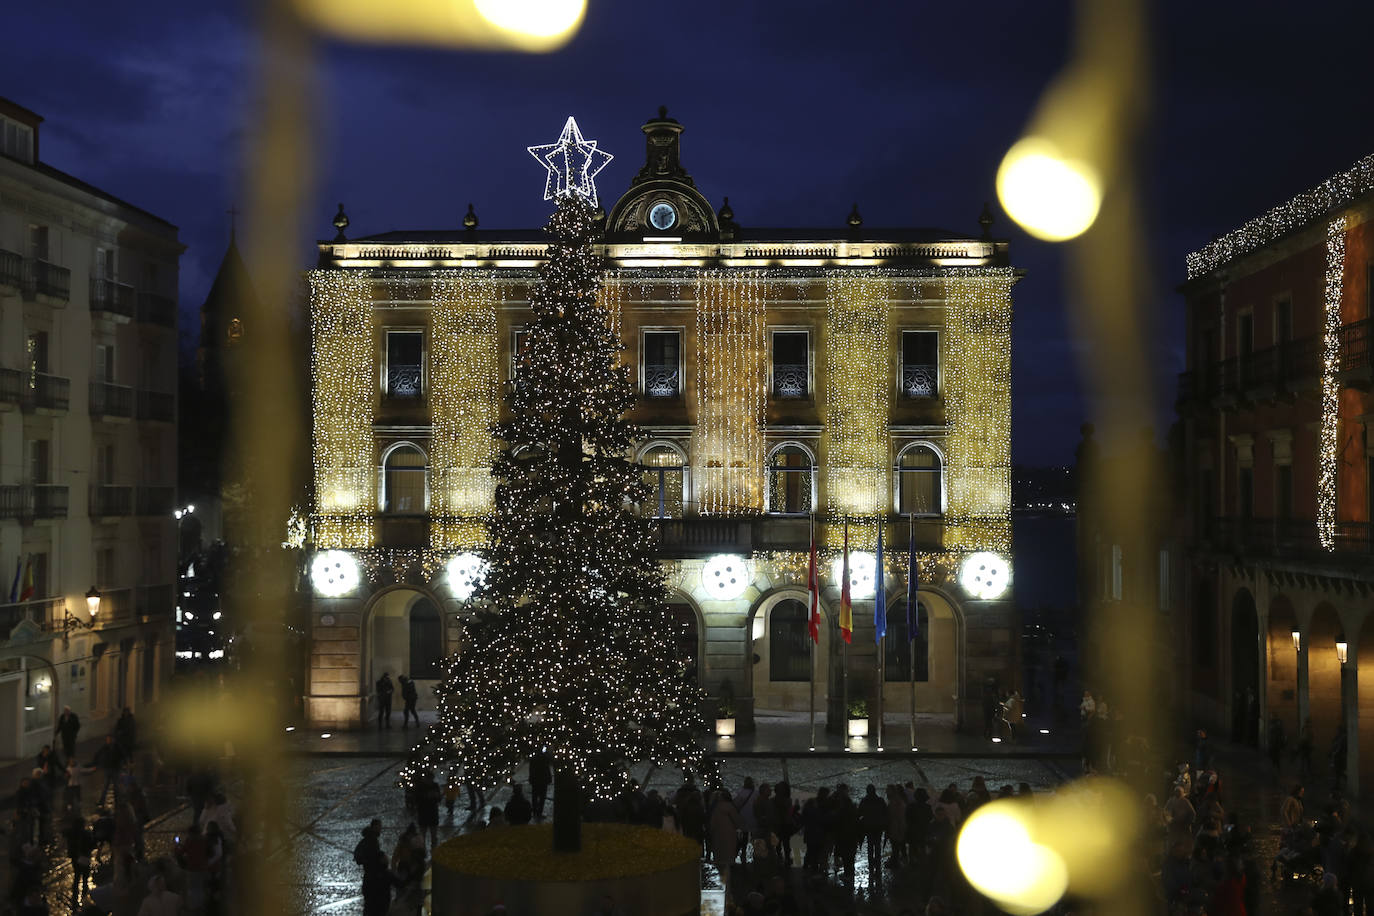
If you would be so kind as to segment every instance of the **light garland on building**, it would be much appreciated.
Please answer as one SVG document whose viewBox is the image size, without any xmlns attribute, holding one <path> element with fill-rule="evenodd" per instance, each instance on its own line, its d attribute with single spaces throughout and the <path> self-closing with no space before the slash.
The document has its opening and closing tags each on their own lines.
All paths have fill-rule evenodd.
<svg viewBox="0 0 1374 916">
<path fill-rule="evenodd" d="M 1305 226 L 1332 211 L 1348 205 L 1358 197 L 1374 190 L 1374 153 L 1360 160 L 1350 168 L 1329 178 L 1321 184 L 1249 221 L 1239 228 L 1218 238 L 1198 251 L 1186 255 L 1188 278 L 1193 279 L 1217 271 L 1237 259 Z"/>
<path fill-rule="evenodd" d="M 371 277 L 362 271 L 318 270 L 309 272 L 310 300 L 315 505 L 310 534 L 314 546 L 328 548 L 362 548 L 373 544 L 373 517 L 376 506 L 376 481 L 373 412 L 377 381 L 374 352 Z"/>
<path fill-rule="evenodd" d="M 498 311 L 504 288 L 490 282 L 489 277 L 476 271 L 455 272 L 445 271 L 434 276 L 429 355 L 429 400 L 432 426 L 431 465 L 431 547 L 441 550 L 469 550 L 486 542 L 482 520 L 491 509 L 495 486 L 490 469 L 498 447 L 490 432 L 499 418 Z"/>
<path fill-rule="evenodd" d="M 707 270 L 698 275 L 696 289 L 697 422 L 690 445 L 700 513 L 704 515 L 757 514 L 763 509 L 764 435 L 767 348 L 765 330 L 766 285 L 760 272 Z"/>
<path fill-rule="evenodd" d="M 828 511 L 833 515 L 874 516 L 887 513 L 890 472 L 888 430 L 893 382 L 889 324 L 889 280 L 868 271 L 835 271 L 827 274 L 824 334 L 825 398 L 825 423 L 821 444 Z M 871 546 L 864 527 L 852 546 Z M 831 542 L 836 533 L 831 525 Z"/>
<path fill-rule="evenodd" d="M 1321 411 L 1317 520 L 1318 538 L 1323 549 L 1333 552 L 1335 548 L 1337 480 L 1338 476 L 1337 452 L 1339 419 L 1339 389 L 1341 307 L 1344 283 L 1346 218 L 1342 214 L 1328 225 L 1326 235 L 1326 265 L 1324 295 L 1324 324 L 1322 344 Z"/>
<path fill-rule="evenodd" d="M 1010 470 L 1011 288 L 1016 278 L 1011 268 L 952 272 L 946 283 L 947 319 L 941 341 L 942 384 L 949 432 L 946 441 L 946 481 L 945 544 L 948 549 L 963 551 L 989 550 L 1006 556 L 1010 550 Z"/>
</svg>

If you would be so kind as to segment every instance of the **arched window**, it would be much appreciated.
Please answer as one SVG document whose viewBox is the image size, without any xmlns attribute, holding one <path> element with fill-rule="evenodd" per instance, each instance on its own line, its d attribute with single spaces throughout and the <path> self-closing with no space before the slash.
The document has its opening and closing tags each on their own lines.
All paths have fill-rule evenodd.
<svg viewBox="0 0 1374 916">
<path fill-rule="evenodd" d="M 386 500 L 385 511 L 392 514 L 419 514 L 425 511 L 425 486 L 426 462 L 424 454 L 415 446 L 403 445 L 392 450 L 386 457 L 384 483 Z"/>
<path fill-rule="evenodd" d="M 411 607 L 409 617 L 409 677 L 424 679 L 442 677 L 441 665 L 443 645 L 442 620 L 438 610 L 428 598 L 419 598 Z"/>
<path fill-rule="evenodd" d="M 769 461 L 769 513 L 783 515 L 806 515 L 811 511 L 812 481 L 813 466 L 810 455 L 799 446 L 787 445 L 774 450 Z"/>
<path fill-rule="evenodd" d="M 941 463 L 939 455 L 929 446 L 917 445 L 906 448 L 899 456 L 896 468 L 898 478 L 899 512 L 905 515 L 939 515 L 942 511 L 942 496 Z"/>
<path fill-rule="evenodd" d="M 769 662 L 770 680 L 774 682 L 804 682 L 809 680 L 811 668 L 808 623 L 808 611 L 806 605 L 795 599 L 785 599 L 773 607 L 769 616 Z"/>
<path fill-rule="evenodd" d="M 912 678 L 911 664 L 913 648 L 908 633 L 905 602 L 899 601 L 888 609 L 888 623 L 885 641 L 885 680 L 891 682 L 909 682 Z M 918 602 L 916 636 L 913 655 L 916 663 L 915 680 L 919 682 L 929 681 L 929 619 L 927 609 L 923 603 Z"/>
<path fill-rule="evenodd" d="M 640 460 L 644 481 L 650 488 L 650 496 L 642 508 L 645 515 L 657 518 L 681 518 L 683 513 L 683 457 L 679 452 L 667 445 L 655 445 L 646 450 Z"/>
</svg>

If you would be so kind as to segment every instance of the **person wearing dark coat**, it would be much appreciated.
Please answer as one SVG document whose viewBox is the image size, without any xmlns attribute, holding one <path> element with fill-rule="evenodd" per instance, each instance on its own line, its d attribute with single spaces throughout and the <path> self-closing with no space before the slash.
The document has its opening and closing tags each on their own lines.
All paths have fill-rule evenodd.
<svg viewBox="0 0 1374 916">
<path fill-rule="evenodd" d="M 201 816 L 214 788 L 214 777 L 208 770 L 198 768 L 192 771 L 187 778 L 186 786 L 188 795 L 191 801 L 193 817 L 192 824 L 198 824 Z"/>
<path fill-rule="evenodd" d="M 362 837 L 353 851 L 354 862 L 363 868 L 362 886 L 363 906 L 363 916 L 384 916 L 390 907 L 394 880 L 389 868 L 389 861 L 380 844 L 381 821 L 375 818 L 362 832 Z"/>
<path fill-rule="evenodd" d="M 120 746 L 126 760 L 132 758 L 136 743 L 137 730 L 135 717 L 129 707 L 125 706 L 114 727 L 114 734 L 117 742 Z"/>
<path fill-rule="evenodd" d="M 805 871 L 812 872 L 823 871 L 828 860 L 827 842 L 830 799 L 830 791 L 828 787 L 821 787 L 814 798 L 808 800 L 803 806 L 801 814 L 802 831 L 805 848 L 803 867 Z"/>
<path fill-rule="evenodd" d="M 409 720 L 414 717 L 416 726 L 420 725 L 417 711 L 418 693 L 413 679 L 401 674 L 399 680 L 401 684 L 401 692 L 404 705 L 403 710 L 403 728 L 408 726 Z"/>
<path fill-rule="evenodd" d="M 524 796 L 522 787 L 518 783 L 512 786 L 512 796 L 505 807 L 505 814 L 508 825 L 524 825 L 530 822 L 532 815 L 532 810 L 529 800 Z"/>
<path fill-rule="evenodd" d="M 69 760 L 75 757 L 77 737 L 81 727 L 79 717 L 73 712 L 69 706 L 65 706 L 61 715 L 59 716 L 54 734 L 61 739 L 64 758 Z"/>
<path fill-rule="evenodd" d="M 869 873 L 876 878 L 881 876 L 883 838 L 888 819 L 887 803 L 877 794 L 874 784 L 867 784 L 865 797 L 859 803 L 858 812 L 866 843 L 869 868 Z"/>
<path fill-rule="evenodd" d="M 434 777 L 433 771 L 423 773 L 417 781 L 415 794 L 417 826 L 422 837 L 428 833 L 431 850 L 437 845 L 437 829 L 439 817 L 439 807 L 443 793 Z"/>
<path fill-rule="evenodd" d="M 533 815 L 536 820 L 542 820 L 547 797 L 548 788 L 552 780 L 552 770 L 550 757 L 546 751 L 541 751 L 530 758 L 529 765 L 529 780 L 531 788 L 531 800 L 533 811 Z"/>
<path fill-rule="evenodd" d="M 105 742 L 97 751 L 89 767 L 101 770 L 105 776 L 105 782 L 101 792 L 96 801 L 97 806 L 103 805 L 107 794 L 116 784 L 119 773 L 123 766 L 126 759 L 123 747 L 116 741 L 115 735 L 106 735 Z"/>
<path fill-rule="evenodd" d="M 834 815 L 833 831 L 835 852 L 840 861 L 841 870 L 849 886 L 853 886 L 855 874 L 855 860 L 858 846 L 863 836 L 863 829 L 858 810 L 849 797 L 847 786 L 840 784 L 833 795 Z"/>
<path fill-rule="evenodd" d="M 382 676 L 376 683 L 378 728 L 391 727 L 392 698 L 394 693 L 394 686 L 389 676 L 389 672 L 384 672 Z"/>
<path fill-rule="evenodd" d="M 84 819 L 78 814 L 73 815 L 64 833 L 69 857 L 73 872 L 73 884 L 72 889 L 73 901 L 79 903 L 83 898 L 90 886 L 91 857 L 95 847 L 94 841 Z"/>
</svg>

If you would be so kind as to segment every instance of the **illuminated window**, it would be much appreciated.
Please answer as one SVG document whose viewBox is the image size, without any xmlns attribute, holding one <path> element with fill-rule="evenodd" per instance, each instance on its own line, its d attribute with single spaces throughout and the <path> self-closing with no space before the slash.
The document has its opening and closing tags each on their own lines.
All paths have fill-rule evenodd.
<svg viewBox="0 0 1374 916">
<path fill-rule="evenodd" d="M 808 609 L 800 600 L 786 599 L 774 606 L 769 615 L 769 677 L 772 682 L 805 682 L 809 680 L 811 666 L 808 623 Z"/>
<path fill-rule="evenodd" d="M 934 516 L 942 514 L 942 469 L 939 455 L 930 446 L 914 445 L 903 450 L 898 459 L 896 468 L 898 480 L 899 512 L 905 515 Z"/>
<path fill-rule="evenodd" d="M 904 599 L 889 607 L 887 619 L 887 631 L 885 639 L 885 680 L 891 682 L 908 682 L 912 679 L 911 662 L 913 657 L 911 640 L 908 632 Z M 916 666 L 914 681 L 924 682 L 929 680 L 929 622 L 927 609 L 923 603 L 918 602 L 914 652 Z"/>
<path fill-rule="evenodd" d="M 385 500 L 385 511 L 391 514 L 417 514 L 425 512 L 426 462 L 424 454 L 412 445 L 401 445 L 390 451 L 386 458 L 384 478 Z"/>
<path fill-rule="evenodd" d="M 938 392 L 938 331 L 907 330 L 902 332 L 902 374 L 901 383 L 903 396 L 909 398 L 927 398 L 936 396 Z"/>
<path fill-rule="evenodd" d="M 422 395 L 423 372 L 422 362 L 423 354 L 423 334 L 417 330 L 388 330 L 386 334 L 386 393 L 388 397 L 397 399 L 418 398 Z"/>
<path fill-rule="evenodd" d="M 645 396 L 651 398 L 677 398 L 681 392 L 680 332 L 675 330 L 648 330 L 643 333 L 643 383 Z"/>
<path fill-rule="evenodd" d="M 683 513 L 684 495 L 684 459 L 681 453 L 666 445 L 656 445 L 646 450 L 640 460 L 644 479 L 651 489 L 649 499 L 643 508 L 645 515 L 658 518 L 681 518 Z"/>
<path fill-rule="evenodd" d="M 809 393 L 809 334 L 805 331 L 774 331 L 772 335 L 772 379 L 771 390 L 773 397 L 780 399 L 805 399 Z"/>
<path fill-rule="evenodd" d="M 770 456 L 768 468 L 769 483 L 768 492 L 768 513 L 780 515 L 807 515 L 812 509 L 812 494 L 813 464 L 810 454 L 800 446 L 786 445 L 778 448 Z"/>
</svg>

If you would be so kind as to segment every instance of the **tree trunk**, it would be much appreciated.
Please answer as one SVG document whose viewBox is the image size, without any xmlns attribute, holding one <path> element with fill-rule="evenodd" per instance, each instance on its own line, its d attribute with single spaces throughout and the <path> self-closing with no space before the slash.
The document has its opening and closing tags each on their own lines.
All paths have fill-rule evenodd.
<svg viewBox="0 0 1374 916">
<path fill-rule="evenodd" d="M 555 852 L 578 852 L 581 848 L 581 835 L 582 795 L 580 787 L 570 771 L 560 768 L 555 774 L 553 806 L 553 846 Z"/>
</svg>

